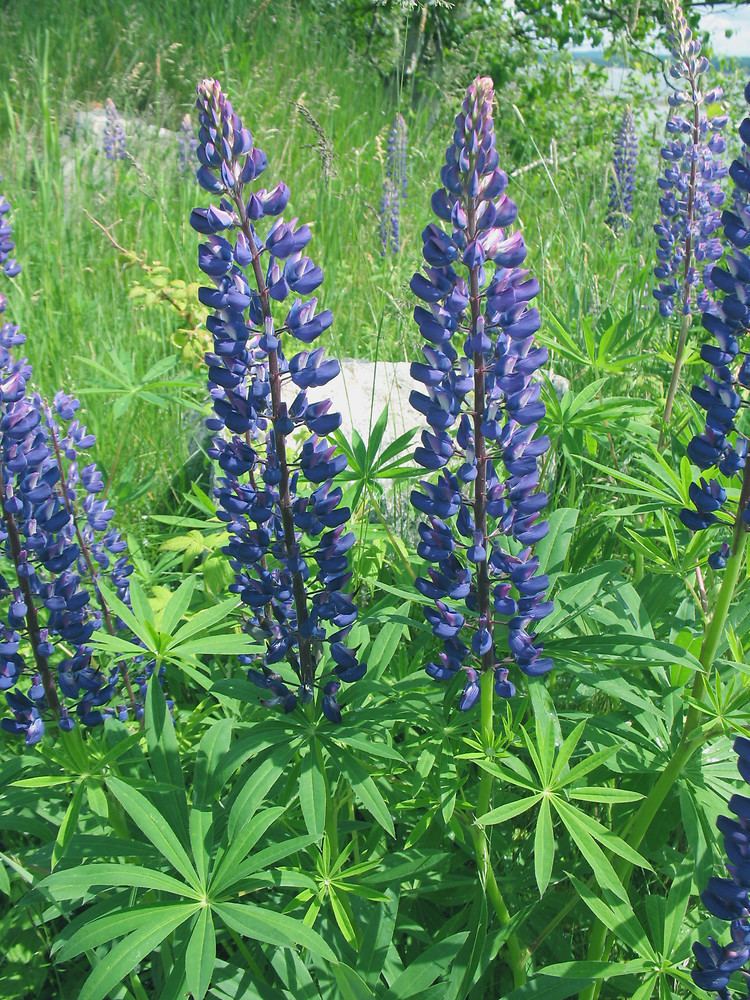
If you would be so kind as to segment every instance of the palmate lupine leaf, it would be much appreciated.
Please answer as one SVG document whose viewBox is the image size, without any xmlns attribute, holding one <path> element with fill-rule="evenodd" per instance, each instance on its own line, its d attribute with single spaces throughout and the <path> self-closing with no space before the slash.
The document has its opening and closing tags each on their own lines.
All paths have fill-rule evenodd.
<svg viewBox="0 0 750 1000">
<path fill-rule="evenodd" d="M 220 779 L 229 780 L 242 758 L 237 756 L 229 769 L 224 762 L 231 737 L 231 721 L 221 719 L 205 734 L 198 749 L 192 806 L 188 806 L 174 730 L 160 687 L 152 679 L 147 698 L 146 731 L 152 770 L 159 783 L 150 797 L 114 775 L 106 777 L 108 788 L 133 824 L 153 848 L 153 862 L 108 864 L 96 862 L 54 872 L 40 883 L 37 890 L 55 901 L 85 899 L 96 889 L 107 889 L 103 902 L 80 914 L 60 938 L 60 959 L 64 961 L 113 942 L 110 951 L 95 964 L 79 995 L 86 1000 L 101 1000 L 182 925 L 189 924 L 188 937 L 177 937 L 177 961 L 165 987 L 165 995 L 178 997 L 186 989 L 201 1000 L 210 987 L 216 959 L 216 920 L 243 936 L 279 947 L 304 946 L 321 958 L 334 962 L 334 952 L 317 932 L 292 916 L 264 908 L 252 902 L 252 876 L 262 876 L 266 868 L 313 843 L 316 837 L 291 838 L 248 857 L 253 848 L 285 811 L 285 807 L 261 808 L 262 803 L 295 751 L 285 745 L 249 773 L 235 794 L 229 814 L 213 801 L 221 795 Z M 112 889 L 148 890 L 147 898 L 137 892 L 123 896 Z M 161 870 L 167 865 L 175 875 Z"/>
<path fill-rule="evenodd" d="M 496 763 L 478 758 L 478 766 L 510 784 L 529 793 L 489 811 L 479 818 L 484 827 L 509 821 L 538 807 L 534 837 L 534 870 L 540 896 L 544 894 L 551 880 L 556 852 L 555 818 L 560 821 L 599 885 L 624 901 L 628 895 L 602 847 L 644 869 L 651 870 L 651 864 L 624 841 L 571 802 L 579 792 L 581 801 L 605 802 L 611 804 L 638 801 L 641 794 L 628 792 L 618 796 L 616 789 L 577 784 L 613 757 L 619 748 L 606 748 L 591 754 L 570 768 L 570 762 L 583 736 L 585 723 L 579 723 L 563 741 L 555 732 L 560 728 L 549 693 L 538 685 L 529 685 L 535 717 L 535 740 L 522 728 L 521 734 L 534 771 L 522 761 L 509 754 Z"/>
</svg>

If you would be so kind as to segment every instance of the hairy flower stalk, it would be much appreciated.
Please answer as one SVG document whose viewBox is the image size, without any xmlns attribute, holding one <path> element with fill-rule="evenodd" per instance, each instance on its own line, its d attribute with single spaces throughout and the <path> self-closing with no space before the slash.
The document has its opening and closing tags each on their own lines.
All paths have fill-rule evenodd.
<svg viewBox="0 0 750 1000">
<path fill-rule="evenodd" d="M 682 522 L 695 531 L 722 525 L 731 530 L 731 541 L 724 541 L 708 560 L 714 569 L 724 570 L 713 613 L 703 636 L 699 658 L 703 670 L 697 673 L 691 692 L 692 707 L 686 713 L 681 736 L 671 759 L 621 835 L 636 850 L 688 763 L 706 741 L 701 729 L 702 716 L 699 705 L 705 694 L 707 682 L 719 651 L 740 573 L 748 536 L 748 507 L 750 503 L 750 467 L 746 462 L 747 440 L 734 423 L 740 408 L 739 387 L 746 388 L 748 359 L 739 342 L 750 333 L 750 260 L 745 252 L 750 245 L 750 117 L 745 118 L 738 129 L 744 145 L 740 157 L 734 160 L 729 170 L 735 185 L 734 208 L 725 210 L 721 217 L 728 252 L 722 266 L 713 266 L 711 280 L 724 295 L 703 312 L 703 325 L 717 341 L 702 346 L 701 355 L 714 369 L 714 378 L 706 377 L 705 386 L 693 391 L 693 397 L 706 412 L 705 430 L 694 438 L 689 447 L 689 458 L 703 470 L 715 468 L 727 478 L 742 476 L 734 516 L 725 516 L 723 509 L 728 502 L 728 490 L 716 479 L 694 483 L 689 493 L 695 508 L 681 512 Z M 602 923 L 597 922 L 592 933 L 587 958 L 595 962 L 607 959 L 610 935 Z M 613 866 L 626 886 L 633 866 L 616 858 Z M 601 987 L 592 985 L 583 995 L 583 1000 L 595 1000 Z M 750 83 L 744 92 L 750 103 Z"/>
<path fill-rule="evenodd" d="M 433 211 L 449 228 L 431 224 L 423 232 L 424 273 L 415 274 L 410 287 L 422 302 L 413 313 L 425 341 L 422 362 L 412 364 L 411 376 L 425 387 L 411 394 L 411 403 L 429 423 L 414 456 L 420 466 L 437 474 L 411 493 L 412 504 L 428 518 L 420 526 L 419 555 L 433 565 L 416 584 L 421 593 L 435 602 L 425 613 L 443 650 L 425 669 L 435 679 L 449 681 L 460 675 L 464 684 L 458 707 L 466 711 L 481 699 L 481 736 L 488 755 L 494 750 L 493 696 L 510 697 L 516 692 L 508 671 L 513 662 L 528 676 L 541 676 L 553 666 L 534 634 L 534 625 L 552 609 L 543 597 L 549 583 L 533 554 L 533 545 L 547 533 L 547 523 L 539 519 L 547 500 L 539 487 L 538 458 L 548 449 L 548 439 L 535 437 L 538 421 L 545 415 L 538 382 L 532 376 L 547 361 L 547 350 L 533 344 L 540 314 L 528 304 L 538 292 L 538 282 L 521 267 L 527 252 L 520 232 L 507 232 L 518 212 L 505 192 L 508 177 L 499 169 L 492 114 L 494 91 L 490 78 L 477 78 L 468 88 L 441 173 L 443 185 L 432 197 Z M 491 802 L 492 775 L 482 772 L 472 833 L 481 882 L 502 925 L 511 918 L 493 873 L 489 838 L 479 825 Z M 508 935 L 508 958 L 516 985 L 525 981 L 525 961 L 515 934 Z"/>
<path fill-rule="evenodd" d="M 638 158 L 638 141 L 632 109 L 628 107 L 623 112 L 613 143 L 613 152 L 612 175 L 610 181 L 607 223 L 615 232 L 629 228 L 631 221 L 636 170 Z"/>
<path fill-rule="evenodd" d="M 728 805 L 735 818 L 720 815 L 716 825 L 723 835 L 729 878 L 712 877 L 701 897 L 706 909 L 713 915 L 730 923 L 731 942 L 722 947 L 711 937 L 707 946 L 697 942 L 692 945 L 697 964 L 690 973 L 698 988 L 715 992 L 718 1000 L 731 1000 L 731 994 L 728 988 L 731 976 L 740 971 L 750 996 L 750 973 L 745 968 L 750 962 L 750 798 L 736 794 L 731 796 Z M 738 770 L 745 781 L 750 785 L 750 740 L 739 736 L 734 743 Z"/>
<path fill-rule="evenodd" d="M 127 158 L 127 141 L 124 122 L 112 100 L 108 97 L 105 103 L 105 123 L 103 135 L 103 149 L 105 156 L 108 160 L 121 160 Z"/>
<path fill-rule="evenodd" d="M 88 640 L 100 625 L 104 611 L 92 606 L 84 581 L 88 578 L 101 597 L 97 581 L 104 577 L 126 599 L 128 575 L 133 571 L 124 554 L 125 543 L 109 525 L 113 512 L 96 495 L 104 488 L 101 476 L 94 463 L 79 469 L 78 454 L 94 444 L 94 437 L 73 417 L 80 403 L 59 392 L 51 406 L 30 389 L 31 367 L 25 359 L 17 360 L 12 351 L 26 340 L 17 327 L 7 321 L 0 329 L 0 493 L 3 502 L 0 541 L 16 582 L 0 577 L 0 600 L 5 608 L 0 633 L 0 685 L 13 716 L 0 720 L 4 730 L 24 736 L 28 745 L 37 742 L 45 731 L 45 718 L 51 717 L 62 730 L 73 728 L 75 716 L 86 726 L 98 725 L 108 715 L 129 716 L 126 706 L 104 707 L 119 695 L 119 681 L 123 682 L 133 715 L 141 710 L 126 670 L 104 672 L 95 665 Z M 6 264 L 12 247 L 7 218 L 0 264 Z M 18 689 L 29 661 L 32 666 L 31 683 L 26 694 Z M 108 619 L 113 631 L 119 624 Z M 3 296 L 0 311 L 6 310 Z"/>
<path fill-rule="evenodd" d="M 654 228 L 659 239 L 656 254 L 658 261 L 653 273 L 660 282 L 654 291 L 662 316 L 669 317 L 677 311 L 681 319 L 673 369 L 665 406 L 660 447 L 670 421 L 685 355 L 692 313 L 709 309 L 713 287 L 711 269 L 722 253 L 721 242 L 714 235 L 720 224 L 720 208 L 724 200 L 721 183 L 727 172 L 721 157 L 727 145 L 721 133 L 729 119 L 723 113 L 709 116 L 705 109 L 721 100 L 723 93 L 718 87 L 704 93 L 701 79 L 710 65 L 688 26 L 678 0 L 666 0 L 671 50 L 674 62 L 670 69 L 671 78 L 677 82 L 668 100 L 673 111 L 666 126 L 670 139 L 660 152 L 666 164 L 660 181 L 662 218 Z"/>
<path fill-rule="evenodd" d="M 190 224 L 208 239 L 199 249 L 199 266 L 214 284 L 200 290 L 201 301 L 214 310 L 207 323 L 214 340 L 214 351 L 206 356 L 214 414 L 208 426 L 217 433 L 211 452 L 224 474 L 216 490 L 220 517 L 227 523 L 231 541 L 226 549 L 237 579 L 232 587 L 247 607 L 246 631 L 265 641 L 265 654 L 252 663 L 248 678 L 265 691 L 265 703 L 289 711 L 312 700 L 318 685 L 321 710 L 332 722 L 341 719 L 336 696 L 342 682 L 357 681 L 366 670 L 344 643 L 358 612 L 345 589 L 350 580 L 347 553 L 355 538 L 345 527 L 350 511 L 341 505 L 342 493 L 332 480 L 346 465 L 325 437 L 340 425 L 341 415 L 330 412 L 331 402 L 308 403 L 306 389 L 327 384 L 340 373 L 337 361 L 324 359 L 323 349 L 305 349 L 333 322 L 330 311 L 316 312 L 317 298 L 304 299 L 322 283 L 323 273 L 303 252 L 311 236 L 308 226 L 276 219 L 262 234 L 256 224 L 264 218 L 281 216 L 290 197 L 284 182 L 271 189 L 246 190 L 266 169 L 266 160 L 215 80 L 204 80 L 198 87 L 200 185 L 221 198 L 218 205 L 193 211 Z M 274 667 L 286 660 L 297 679 L 294 691 Z M 321 683 L 317 671 L 324 651 L 329 654 L 334 668 Z M 290 406 L 282 399 L 283 382 L 290 382 L 299 390 Z M 297 295 L 280 323 L 273 311 L 293 293 Z M 284 349 L 298 340 L 305 348 L 288 358 Z"/>
</svg>

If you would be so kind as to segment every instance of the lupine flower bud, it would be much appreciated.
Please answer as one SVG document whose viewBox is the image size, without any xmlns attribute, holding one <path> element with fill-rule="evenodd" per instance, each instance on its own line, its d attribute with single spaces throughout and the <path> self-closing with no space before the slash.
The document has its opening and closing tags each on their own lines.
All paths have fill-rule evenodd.
<svg viewBox="0 0 750 1000">
<path fill-rule="evenodd" d="M 626 108 L 622 115 L 620 123 L 614 138 L 612 173 L 610 181 L 607 223 L 614 231 L 629 228 L 633 205 L 633 195 L 635 187 L 635 177 L 638 158 L 638 140 L 635 128 L 635 121 L 631 108 Z"/>
<path fill-rule="evenodd" d="M 75 717 L 86 726 L 96 725 L 115 712 L 107 705 L 124 684 L 133 714 L 139 711 L 127 672 L 115 666 L 105 674 L 95 665 L 89 641 L 104 616 L 111 631 L 118 629 L 102 599 L 99 584 L 104 579 L 127 601 L 130 567 L 122 539 L 110 525 L 112 511 L 97 496 L 103 483 L 96 466 L 90 463 L 79 471 L 78 452 L 94 445 L 94 437 L 74 418 L 80 403 L 60 392 L 51 407 L 30 388 L 31 367 L 26 359 L 17 360 L 11 350 L 26 340 L 17 327 L 6 321 L 0 329 L 0 541 L 18 582 L 12 586 L 0 576 L 0 604 L 5 608 L 4 622 L 0 621 L 0 686 L 12 715 L 0 720 L 3 730 L 24 736 L 29 745 L 42 738 L 50 716 L 63 731 L 72 728 Z M 24 680 L 31 680 L 25 694 L 19 688 Z"/>
<path fill-rule="evenodd" d="M 121 160 L 127 158 L 127 141 L 124 123 L 113 101 L 108 97 L 105 103 L 105 123 L 103 135 L 103 151 L 107 160 Z"/>
<path fill-rule="evenodd" d="M 311 235 L 309 227 L 279 218 L 289 198 L 287 185 L 251 191 L 247 188 L 263 173 L 268 162 L 215 80 L 205 80 L 197 87 L 199 184 L 220 199 L 218 205 L 193 211 L 190 224 L 208 239 L 199 247 L 198 264 L 212 283 L 199 291 L 201 301 L 214 310 L 206 323 L 213 337 L 213 351 L 205 356 L 214 415 L 207 424 L 216 434 L 210 452 L 222 471 L 216 491 L 219 518 L 226 523 L 230 539 L 225 550 L 235 574 L 234 590 L 246 607 L 245 631 L 265 641 L 265 654 L 249 663 L 248 678 L 264 691 L 264 704 L 288 711 L 311 700 L 316 686 L 320 688 L 320 710 L 334 723 L 341 719 L 336 695 L 342 683 L 361 678 L 366 670 L 344 643 L 358 613 L 346 589 L 350 579 L 346 554 L 355 537 L 343 529 L 350 512 L 341 506 L 342 492 L 332 481 L 347 464 L 325 437 L 340 425 L 340 415 L 330 412 L 330 403 L 308 403 L 307 389 L 327 384 L 339 374 L 338 362 L 326 359 L 321 347 L 293 353 L 296 339 L 306 347 L 332 324 L 330 311 L 317 312 L 317 299 L 303 299 L 322 283 L 322 271 L 303 253 Z M 281 398 L 282 379 L 300 390 L 289 407 Z M 318 678 L 318 666 L 325 651 L 333 662 L 327 678 Z M 255 223 L 274 215 L 279 219 L 262 230 Z M 282 662 L 289 665 L 286 679 L 273 668 Z M 293 294 L 292 303 L 276 313 Z M 297 678 L 290 688 L 289 674 Z"/>
<path fill-rule="evenodd" d="M 750 526 L 750 478 L 747 471 L 748 437 L 737 427 L 737 418 L 743 403 L 743 390 L 750 388 L 750 365 L 744 342 L 750 328 L 750 265 L 746 254 L 750 243 L 750 115 L 740 125 L 739 132 L 744 144 L 740 155 L 728 169 L 735 185 L 733 206 L 722 213 L 721 219 L 728 252 L 723 264 L 712 269 L 711 280 L 723 296 L 703 315 L 703 327 L 715 338 L 701 346 L 701 356 L 713 368 L 713 376 L 704 376 L 703 384 L 692 388 L 692 398 L 706 413 L 704 431 L 693 438 L 688 447 L 688 457 L 703 471 L 715 469 L 728 479 L 736 477 L 741 480 L 739 503 L 730 520 L 726 517 L 727 491 L 716 479 L 701 479 L 691 486 L 690 493 L 693 509 L 684 509 L 680 515 L 682 522 L 693 531 L 734 523 L 735 539 Z M 708 558 L 713 569 L 723 569 L 730 552 L 729 545 L 724 544 Z M 750 82 L 745 89 L 746 98 L 750 103 Z"/>
<path fill-rule="evenodd" d="M 653 272 L 659 283 L 653 292 L 663 316 L 670 316 L 677 309 L 680 313 L 703 312 L 709 307 L 714 286 L 711 275 L 714 263 L 721 256 L 721 245 L 711 236 L 720 228 L 720 209 L 724 199 L 720 183 L 728 172 L 721 157 L 727 146 L 721 133 L 728 119 L 722 112 L 708 116 L 706 106 L 720 101 L 723 95 L 720 87 L 704 93 L 701 78 L 709 68 L 708 60 L 700 54 L 700 42 L 692 36 L 678 0 L 667 0 L 671 53 L 674 59 L 669 75 L 677 82 L 669 100 L 673 113 L 666 123 L 668 138 L 660 153 L 666 165 L 659 181 L 662 217 L 654 229 L 658 239 L 656 255 L 659 260 Z"/>
<path fill-rule="evenodd" d="M 540 492 L 537 459 L 548 447 L 548 439 L 535 437 L 537 423 L 545 414 L 534 372 L 548 359 L 546 349 L 534 346 L 533 336 L 539 325 L 538 312 L 528 305 L 539 289 L 529 272 L 520 268 L 526 253 L 521 233 L 506 230 L 516 217 L 516 206 L 506 195 L 507 177 L 499 168 L 492 115 L 494 92 L 490 78 L 477 78 L 468 88 L 441 174 L 444 187 L 434 193 L 432 207 L 447 229 L 431 223 L 423 232 L 423 254 L 429 267 L 412 278 L 411 289 L 422 302 L 413 313 L 425 341 L 422 362 L 412 364 L 412 377 L 424 387 L 411 393 L 412 406 L 428 420 L 414 459 L 436 477 L 425 479 L 411 495 L 412 504 L 428 518 L 420 525 L 418 554 L 433 565 L 416 587 L 436 604 L 424 612 L 443 650 L 425 669 L 434 679 L 449 680 L 462 671 L 465 685 L 458 707 L 469 710 L 479 695 L 478 673 L 493 671 L 495 692 L 503 698 L 515 694 L 507 666 L 514 662 L 529 676 L 541 675 L 552 667 L 534 633 L 535 624 L 552 609 L 543 598 L 548 582 L 533 555 L 533 546 L 547 531 L 546 522 L 538 520 L 547 498 Z"/>
<path fill-rule="evenodd" d="M 750 798 L 734 794 L 729 801 L 729 809 L 735 818 L 720 816 L 717 825 L 724 838 L 729 878 L 712 877 L 701 898 L 707 910 L 716 917 L 730 922 L 731 942 L 722 948 L 712 937 L 707 947 L 697 942 L 692 947 L 697 964 L 691 972 L 694 983 L 704 990 L 715 991 L 720 1000 L 731 1000 L 728 986 L 731 975 L 743 969 L 750 961 Z M 750 740 L 739 736 L 734 743 L 738 769 L 745 781 L 750 782 Z"/>
</svg>

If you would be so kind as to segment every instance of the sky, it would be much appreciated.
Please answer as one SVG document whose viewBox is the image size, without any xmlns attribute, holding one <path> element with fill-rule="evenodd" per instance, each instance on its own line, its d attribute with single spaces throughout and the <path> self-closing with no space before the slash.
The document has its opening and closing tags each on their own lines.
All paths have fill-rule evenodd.
<svg viewBox="0 0 750 1000">
<path fill-rule="evenodd" d="M 701 27 L 710 33 L 713 46 L 717 52 L 724 55 L 739 56 L 750 56 L 750 4 L 745 2 L 744 6 L 728 8 L 718 8 L 704 14 L 701 19 Z M 725 37 L 726 30 L 730 30 L 734 33 L 729 38 Z"/>
</svg>

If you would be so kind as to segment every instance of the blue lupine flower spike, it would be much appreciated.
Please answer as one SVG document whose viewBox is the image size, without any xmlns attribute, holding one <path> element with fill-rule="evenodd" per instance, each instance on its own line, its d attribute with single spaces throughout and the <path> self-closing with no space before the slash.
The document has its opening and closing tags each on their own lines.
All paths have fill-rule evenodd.
<svg viewBox="0 0 750 1000">
<path fill-rule="evenodd" d="M 614 138 L 612 173 L 610 181 L 607 223 L 615 232 L 629 228 L 633 209 L 633 196 L 635 188 L 635 177 L 638 158 L 638 142 L 633 111 L 626 107 Z"/>
<path fill-rule="evenodd" d="M 722 947 L 711 937 L 707 946 L 697 942 L 692 945 L 697 964 L 690 973 L 697 987 L 715 993 L 720 1000 L 731 1000 L 729 986 L 731 975 L 740 973 L 750 997 L 750 973 L 746 970 L 750 962 L 750 798 L 735 793 L 730 799 L 728 804 L 732 817 L 720 816 L 717 821 L 717 827 L 723 835 L 729 878 L 712 877 L 701 897 L 705 907 L 713 915 L 730 923 L 731 942 Z M 750 740 L 739 736 L 734 743 L 738 769 L 744 780 L 750 784 Z"/>
<path fill-rule="evenodd" d="M 215 80 L 205 80 L 197 87 L 199 182 L 219 203 L 193 211 L 190 224 L 207 239 L 199 248 L 199 266 L 213 284 L 199 290 L 200 301 L 213 310 L 206 323 L 213 336 L 213 351 L 206 356 L 214 416 L 207 424 L 216 434 L 210 453 L 223 472 L 216 491 L 219 517 L 227 524 L 230 540 L 226 550 L 235 573 L 234 590 L 247 608 L 246 631 L 265 642 L 265 654 L 249 662 L 249 679 L 263 690 L 266 704 L 288 711 L 313 699 L 317 687 L 321 711 L 333 722 L 341 717 L 336 696 L 340 683 L 358 680 L 366 670 L 345 643 L 358 612 L 346 589 L 350 579 L 347 553 L 355 538 L 345 527 L 350 515 L 333 480 L 346 464 L 326 437 L 341 424 L 341 415 L 331 412 L 329 401 L 309 403 L 306 390 L 327 384 L 339 374 L 339 365 L 311 344 L 332 324 L 331 312 L 317 312 L 317 298 L 307 298 L 322 283 L 323 273 L 303 252 L 311 237 L 309 226 L 279 218 L 261 229 L 261 220 L 282 215 L 290 196 L 286 184 L 248 190 L 264 171 L 268 162 Z M 294 298 L 280 322 L 273 314 L 294 292 Z M 320 679 L 318 668 L 325 652 L 332 672 Z M 289 403 L 282 397 L 282 382 L 298 390 Z M 288 667 L 285 678 L 275 668 L 284 662 Z M 304 348 L 292 355 L 297 340 Z"/>
<path fill-rule="evenodd" d="M 702 54 L 700 41 L 693 36 L 677 0 L 667 0 L 671 52 L 674 62 L 669 71 L 674 83 L 668 100 L 672 111 L 666 126 L 669 138 L 660 153 L 665 163 L 663 175 L 659 180 L 661 219 L 654 229 L 659 238 L 656 255 L 659 260 L 653 272 L 660 283 L 654 291 L 661 314 L 704 312 L 709 307 L 714 286 L 711 272 L 722 251 L 720 240 L 714 235 L 720 226 L 720 210 L 724 200 L 720 182 L 728 173 L 722 157 L 727 145 L 722 133 L 729 118 L 722 111 L 709 115 L 706 108 L 719 103 L 724 95 L 720 87 L 704 91 L 702 78 L 711 65 Z"/>
<path fill-rule="evenodd" d="M 425 271 L 414 275 L 410 286 L 420 302 L 413 314 L 424 338 L 423 361 L 412 364 L 411 375 L 424 389 L 411 394 L 411 403 L 428 421 L 414 458 L 431 476 L 412 492 L 411 503 L 428 518 L 420 526 L 419 555 L 433 565 L 416 587 L 436 603 L 425 614 L 442 646 L 439 656 L 425 667 L 431 677 L 448 681 L 463 671 L 464 688 L 459 708 L 470 709 L 479 695 L 478 677 L 482 671 L 494 671 L 494 690 L 502 698 L 515 694 L 508 667 L 515 662 L 529 677 L 543 674 L 553 666 L 534 634 L 535 623 L 551 612 L 551 604 L 543 599 L 548 582 L 533 554 L 533 545 L 547 533 L 547 523 L 539 519 L 547 498 L 539 490 L 538 459 L 549 446 L 548 438 L 534 436 L 545 411 L 534 374 L 547 361 L 547 350 L 534 344 L 540 314 L 528 304 L 538 292 L 538 282 L 521 266 L 527 253 L 521 234 L 508 229 L 517 216 L 516 206 L 505 193 L 507 175 L 499 169 L 492 115 L 494 89 L 490 78 L 477 78 L 468 88 L 441 174 L 443 186 L 434 193 L 431 206 L 446 228 L 430 223 L 422 234 Z"/>
<path fill-rule="evenodd" d="M 750 331 L 750 263 L 747 253 L 750 243 L 750 119 L 748 115 L 739 126 L 742 150 L 729 169 L 734 185 L 733 208 L 724 210 L 721 219 L 728 252 L 721 266 L 714 266 L 711 279 L 722 295 L 702 316 L 703 326 L 714 339 L 703 344 L 700 355 L 713 369 L 712 376 L 704 376 L 703 385 L 693 387 L 692 398 L 706 413 L 704 430 L 692 439 L 688 447 L 688 457 L 703 471 L 714 470 L 730 482 L 739 481 L 739 499 L 736 505 L 728 499 L 727 489 L 719 480 L 702 478 L 689 489 L 693 507 L 680 512 L 681 521 L 693 531 L 717 528 L 733 535 L 730 543 L 725 539 L 708 559 L 713 569 L 722 569 L 733 552 L 737 552 L 744 532 L 750 528 L 750 468 L 747 463 L 748 438 L 736 423 L 743 403 L 742 392 L 750 388 L 750 356 L 746 339 Z M 750 102 L 749 82 L 745 89 L 746 100 Z"/>
<path fill-rule="evenodd" d="M 408 145 L 408 129 L 403 115 L 397 114 L 389 131 L 380 212 L 380 231 L 381 253 L 384 257 L 389 252 L 396 254 L 400 248 L 400 227 L 401 205 L 406 200 L 408 187 L 407 167 Z"/>
<path fill-rule="evenodd" d="M 113 101 L 107 97 L 105 104 L 105 120 L 103 136 L 103 149 L 105 156 L 108 160 L 121 160 L 127 158 L 127 140 L 124 123 Z"/>
<path fill-rule="evenodd" d="M 30 388 L 31 368 L 26 359 L 16 360 L 12 350 L 26 341 L 16 325 L 5 321 L 0 328 L 0 541 L 15 574 L 14 582 L 0 576 L 0 685 L 12 714 L 0 721 L 2 729 L 23 736 L 30 745 L 42 738 L 50 715 L 62 731 L 72 729 L 76 717 L 86 726 L 98 725 L 108 716 L 127 717 L 129 709 L 108 704 L 119 697 L 121 680 L 128 693 L 131 713 L 142 714 L 127 673 L 120 675 L 117 666 L 105 673 L 96 666 L 88 641 L 101 624 L 103 611 L 93 606 L 86 585 L 89 580 L 98 589 L 97 581 L 105 575 L 127 600 L 127 577 L 132 570 L 124 554 L 125 545 L 110 524 L 112 512 L 97 496 L 104 484 L 94 463 L 78 469 L 78 454 L 94 444 L 94 439 L 74 417 L 79 402 L 59 392 L 51 407 Z M 0 266 L 7 264 L 12 246 L 7 202 L 0 198 L 4 235 L 0 255 Z M 31 681 L 25 693 L 18 689 L 25 679 Z M 5 311 L 7 301 L 0 295 L 0 313 Z M 120 624 L 109 619 L 114 631 Z"/>
</svg>

